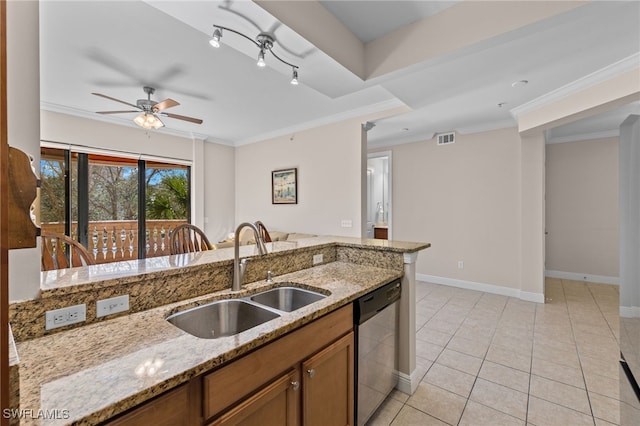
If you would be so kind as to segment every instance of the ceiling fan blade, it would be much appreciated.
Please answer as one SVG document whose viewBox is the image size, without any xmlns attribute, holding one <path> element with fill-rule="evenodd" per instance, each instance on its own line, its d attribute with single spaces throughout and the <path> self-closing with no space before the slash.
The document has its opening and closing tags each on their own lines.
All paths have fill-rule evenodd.
<svg viewBox="0 0 640 426">
<path fill-rule="evenodd" d="M 111 114 L 130 113 L 140 113 L 140 110 L 126 110 L 121 111 L 99 111 L 95 113 L 102 114 Z"/>
<path fill-rule="evenodd" d="M 172 99 L 168 98 L 158 103 L 153 106 L 153 109 L 157 111 L 161 111 L 175 106 L 180 105 L 178 102 Z"/>
<path fill-rule="evenodd" d="M 137 105 L 132 104 L 115 98 L 103 94 L 97 93 L 91 93 L 94 95 L 98 96 L 111 100 L 130 106 L 135 108 L 139 109 Z"/>
<path fill-rule="evenodd" d="M 178 119 L 191 122 L 197 124 L 202 124 L 203 120 L 186 116 L 168 113 L 161 113 L 162 116 L 170 117 L 171 118 Z"/>
</svg>

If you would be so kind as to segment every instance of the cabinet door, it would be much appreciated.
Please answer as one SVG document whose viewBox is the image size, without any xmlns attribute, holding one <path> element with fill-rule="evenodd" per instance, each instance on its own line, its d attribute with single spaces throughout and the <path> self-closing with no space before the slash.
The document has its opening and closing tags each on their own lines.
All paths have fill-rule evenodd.
<svg viewBox="0 0 640 426">
<path fill-rule="evenodd" d="M 300 424 L 299 406 L 300 402 L 300 375 L 299 370 L 295 369 L 280 377 L 260 391 L 212 422 L 210 425 L 223 426 L 296 426 Z"/>
<path fill-rule="evenodd" d="M 140 426 L 144 425 L 163 426 L 192 426 L 198 422 L 198 417 L 195 413 L 198 409 L 192 405 L 190 394 L 192 391 L 189 384 L 185 384 L 168 392 L 149 402 L 114 420 L 106 422 L 107 426 Z"/>
<path fill-rule="evenodd" d="M 353 425 L 354 419 L 354 335 L 352 332 L 338 340 L 307 360 L 303 362 L 303 425 L 308 426 L 324 426 L 328 425 L 341 426 Z"/>
</svg>

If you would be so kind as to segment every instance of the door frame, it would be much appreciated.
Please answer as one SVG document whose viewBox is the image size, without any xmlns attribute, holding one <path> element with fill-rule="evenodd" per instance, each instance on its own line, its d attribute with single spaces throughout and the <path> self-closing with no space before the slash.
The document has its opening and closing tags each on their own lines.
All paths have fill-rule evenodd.
<svg viewBox="0 0 640 426">
<path fill-rule="evenodd" d="M 392 150 L 388 150 L 382 151 L 368 153 L 367 160 L 378 158 L 388 158 L 388 172 L 386 181 L 388 188 L 388 204 L 389 206 L 387 214 L 388 234 L 388 240 L 393 240 L 393 225 L 392 227 L 393 219 L 392 213 L 393 209 L 393 202 L 392 188 L 393 190 L 392 178 L 393 174 L 392 169 L 393 160 L 392 159 Z M 369 202 L 369 192 L 367 188 L 367 209 Z"/>
</svg>

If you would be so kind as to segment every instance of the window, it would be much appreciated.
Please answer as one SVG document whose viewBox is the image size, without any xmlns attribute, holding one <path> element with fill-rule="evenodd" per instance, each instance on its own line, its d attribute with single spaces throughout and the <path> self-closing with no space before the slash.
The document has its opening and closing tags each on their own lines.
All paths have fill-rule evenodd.
<svg viewBox="0 0 640 426">
<path fill-rule="evenodd" d="M 170 251 L 169 240 L 171 232 L 177 225 L 190 222 L 190 167 L 186 165 L 99 154 L 75 152 L 71 150 L 43 147 L 41 151 L 41 214 L 42 228 L 49 231 L 67 234 L 84 245 L 97 263 L 102 263 L 167 255 Z"/>
</svg>

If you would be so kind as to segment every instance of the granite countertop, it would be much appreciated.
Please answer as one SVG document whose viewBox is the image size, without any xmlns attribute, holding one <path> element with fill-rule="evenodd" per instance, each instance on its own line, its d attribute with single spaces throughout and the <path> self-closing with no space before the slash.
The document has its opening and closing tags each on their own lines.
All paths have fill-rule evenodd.
<svg viewBox="0 0 640 426">
<path fill-rule="evenodd" d="M 267 284 L 263 281 L 246 284 L 240 293 L 227 290 L 35 339 L 16 343 L 20 359 L 20 388 L 21 410 L 58 410 L 58 419 L 23 419 L 21 424 L 94 424 L 116 415 L 217 366 L 243 354 L 323 315 L 349 303 L 358 297 L 402 275 L 401 271 L 341 262 L 334 262 L 275 277 L 275 284 Z M 308 288 L 315 288 L 330 295 L 322 300 L 233 336 L 216 339 L 202 339 L 189 335 L 165 321 L 166 316 L 174 312 L 222 298 L 245 296 L 286 282 L 294 282 Z M 426 248 L 424 244 L 332 237 L 320 237 L 298 242 L 297 248 L 322 244 L 351 244 L 404 252 L 411 252 Z M 143 268 L 157 272 L 172 266 L 163 264 L 168 258 L 132 262 Z M 204 253 L 224 259 L 223 249 Z M 77 268 L 79 273 L 89 268 Z"/>
<path fill-rule="evenodd" d="M 143 277 L 147 278 L 162 277 L 168 274 L 179 274 L 185 266 L 195 267 L 200 266 L 204 267 L 208 264 L 215 262 L 222 263 L 227 262 L 232 263 L 234 256 L 234 248 L 225 248 L 198 253 L 172 256 L 164 256 L 148 259 L 125 261 L 95 265 L 87 267 L 47 271 L 41 272 L 40 297 L 47 297 L 58 294 L 68 294 L 75 291 L 85 291 L 91 287 L 100 288 L 111 285 L 118 285 L 139 280 Z M 307 248 L 316 248 L 332 245 L 336 246 L 362 248 L 389 252 L 406 253 L 416 252 L 429 247 L 430 243 L 422 243 L 334 236 L 320 236 L 292 241 L 278 241 L 267 244 L 268 253 L 284 252 Z M 255 245 L 240 246 L 240 256 L 245 257 L 257 254 Z"/>
</svg>

